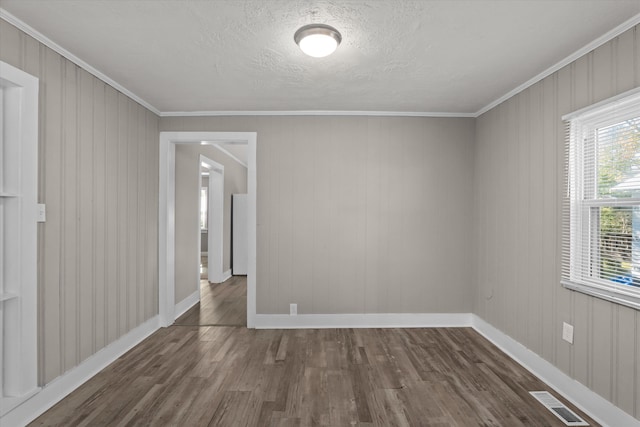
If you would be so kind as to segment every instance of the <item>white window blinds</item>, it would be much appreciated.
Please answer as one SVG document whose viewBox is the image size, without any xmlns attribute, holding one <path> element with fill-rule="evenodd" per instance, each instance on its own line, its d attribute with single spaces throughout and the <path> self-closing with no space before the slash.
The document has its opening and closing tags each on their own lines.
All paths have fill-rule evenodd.
<svg viewBox="0 0 640 427">
<path fill-rule="evenodd" d="M 636 90 L 564 117 L 568 129 L 566 161 L 567 178 L 566 182 L 567 192 L 563 214 L 564 231 L 562 284 L 566 287 L 636 308 L 640 310 L 640 92 Z"/>
</svg>

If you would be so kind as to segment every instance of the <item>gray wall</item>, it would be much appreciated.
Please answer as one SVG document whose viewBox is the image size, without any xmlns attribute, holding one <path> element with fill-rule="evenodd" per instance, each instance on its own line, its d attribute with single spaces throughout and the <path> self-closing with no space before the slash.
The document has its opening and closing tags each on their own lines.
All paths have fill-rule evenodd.
<svg viewBox="0 0 640 427">
<path fill-rule="evenodd" d="M 257 313 L 288 313 L 290 303 L 297 303 L 299 313 L 319 313 L 470 312 L 472 307 L 471 286 L 471 222 L 474 119 L 437 118 L 324 117 L 245 117 L 161 118 L 161 131 L 256 131 L 258 187 Z"/>
<path fill-rule="evenodd" d="M 560 286 L 561 251 L 561 192 L 564 157 L 564 129 L 560 116 L 640 85 L 640 37 L 636 27 L 569 65 L 483 115 L 477 121 L 475 176 L 474 230 L 476 235 L 475 254 L 475 313 L 635 417 L 640 418 L 640 312 L 565 289 Z M 561 339 L 562 321 L 575 325 L 575 343 L 571 345 Z"/>
<path fill-rule="evenodd" d="M 200 275 L 197 268 L 200 256 L 197 243 L 197 233 L 199 221 L 198 200 L 199 200 L 198 183 L 200 176 L 200 154 L 224 166 L 224 201 L 223 224 L 223 272 L 230 269 L 231 208 L 231 195 L 235 193 L 247 193 L 247 169 L 216 148 L 210 146 L 194 145 L 176 145 L 176 177 L 175 184 L 176 194 L 175 225 L 176 262 L 175 267 L 175 298 L 176 304 L 199 289 Z"/>
<path fill-rule="evenodd" d="M 133 101 L 6 22 L 0 19 L 0 59 L 40 79 L 39 138 L 39 203 L 46 203 L 47 222 L 38 226 L 38 271 L 40 382 L 45 383 L 60 375 L 157 313 L 158 117 Z"/>
</svg>

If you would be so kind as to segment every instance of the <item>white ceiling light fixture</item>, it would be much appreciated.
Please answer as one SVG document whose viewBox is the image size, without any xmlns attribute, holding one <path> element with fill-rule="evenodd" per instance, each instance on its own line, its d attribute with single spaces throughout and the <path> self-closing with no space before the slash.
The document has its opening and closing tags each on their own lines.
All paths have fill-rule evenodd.
<svg viewBox="0 0 640 427">
<path fill-rule="evenodd" d="M 294 36 L 295 41 L 303 52 L 308 55 L 316 58 L 325 57 L 331 54 L 336 50 L 342 39 L 341 34 L 334 28 L 328 25 L 320 24 L 311 24 L 302 27 L 297 30 Z"/>
</svg>

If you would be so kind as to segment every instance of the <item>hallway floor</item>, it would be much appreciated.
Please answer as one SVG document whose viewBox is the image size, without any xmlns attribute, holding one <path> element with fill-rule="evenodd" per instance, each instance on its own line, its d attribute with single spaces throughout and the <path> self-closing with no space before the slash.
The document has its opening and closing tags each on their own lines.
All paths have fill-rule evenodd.
<svg viewBox="0 0 640 427">
<path fill-rule="evenodd" d="M 218 284 L 209 283 L 206 279 L 201 281 L 201 291 L 200 302 L 190 309 L 184 314 L 176 320 L 175 325 L 186 326 L 246 326 L 247 298 L 247 276 L 233 276 L 225 282 Z"/>
</svg>

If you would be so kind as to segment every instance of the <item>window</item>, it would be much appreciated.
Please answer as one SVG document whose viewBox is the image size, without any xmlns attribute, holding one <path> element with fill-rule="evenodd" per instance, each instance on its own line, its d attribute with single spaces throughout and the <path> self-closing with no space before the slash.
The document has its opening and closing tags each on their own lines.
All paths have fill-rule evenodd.
<svg viewBox="0 0 640 427">
<path fill-rule="evenodd" d="M 606 101 L 564 117 L 568 125 L 567 180 L 567 195 L 563 217 L 565 228 L 563 247 L 563 271 L 562 284 L 566 287 L 625 305 L 640 309 L 640 90 Z"/>
</svg>

